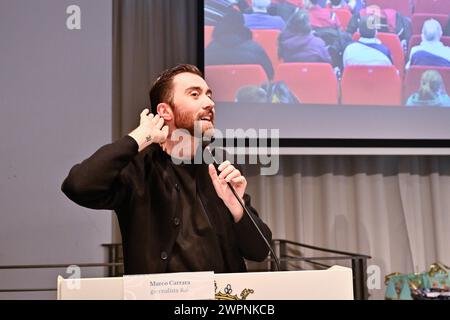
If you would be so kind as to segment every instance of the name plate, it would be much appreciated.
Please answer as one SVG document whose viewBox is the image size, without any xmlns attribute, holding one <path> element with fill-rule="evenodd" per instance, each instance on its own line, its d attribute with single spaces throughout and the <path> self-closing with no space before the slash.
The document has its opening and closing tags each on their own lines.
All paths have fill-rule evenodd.
<svg viewBox="0 0 450 320">
<path fill-rule="evenodd" d="M 209 272 L 170 273 L 162 274 L 136 275 L 123 276 L 123 281 L 124 299 L 129 300 L 213 300 L 215 291 L 214 282 L 214 272 Z"/>
</svg>

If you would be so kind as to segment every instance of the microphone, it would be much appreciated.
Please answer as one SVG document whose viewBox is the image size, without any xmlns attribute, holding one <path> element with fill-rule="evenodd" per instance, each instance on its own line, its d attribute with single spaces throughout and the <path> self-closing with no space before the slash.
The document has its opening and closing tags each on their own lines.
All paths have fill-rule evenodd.
<svg viewBox="0 0 450 320">
<path fill-rule="evenodd" d="M 231 191 L 242 207 L 245 213 L 250 219 L 252 223 L 264 241 L 274 259 L 276 266 L 277 271 L 280 271 L 280 264 L 278 259 L 273 249 L 252 216 L 246 207 L 244 202 L 243 201 L 239 196 L 230 182 L 226 182 Z M 210 145 L 208 145 L 204 148 L 208 151 L 213 161 L 213 164 L 216 169 L 216 170 L 219 174 L 218 166 L 220 165 L 212 153 Z"/>
</svg>

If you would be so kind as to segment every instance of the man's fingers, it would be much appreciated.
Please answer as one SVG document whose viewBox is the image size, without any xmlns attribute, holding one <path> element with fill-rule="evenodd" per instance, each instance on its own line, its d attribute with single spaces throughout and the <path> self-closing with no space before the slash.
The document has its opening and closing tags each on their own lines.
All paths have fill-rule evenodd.
<svg viewBox="0 0 450 320">
<path fill-rule="evenodd" d="M 148 116 L 146 115 L 149 113 L 149 109 L 147 108 L 145 109 L 141 112 L 140 117 Z"/>
<path fill-rule="evenodd" d="M 166 125 L 162 127 L 161 131 L 164 135 L 166 138 L 168 135 L 168 133 L 169 129 L 167 125 Z"/>
<path fill-rule="evenodd" d="M 165 141 L 166 141 L 168 134 L 169 129 L 167 125 L 160 130 L 159 131 L 155 130 L 154 133 L 154 139 L 153 141 L 157 143 L 161 143 Z"/>
<path fill-rule="evenodd" d="M 222 170 L 223 171 L 219 174 L 219 178 L 221 179 L 224 179 L 234 170 L 236 169 L 231 165 L 229 165 L 229 166 Z M 220 169 L 220 166 L 219 167 Z"/>
<path fill-rule="evenodd" d="M 213 164 L 209 164 L 208 167 L 209 173 L 211 177 L 216 179 L 218 178 L 217 176 L 217 172 Z"/>
<path fill-rule="evenodd" d="M 154 117 L 152 113 L 151 112 L 150 114 L 148 109 L 146 109 L 140 114 L 141 120 L 141 121 L 147 119 L 152 120 L 153 116 Z"/>
<path fill-rule="evenodd" d="M 218 166 L 219 171 L 223 171 L 227 166 L 231 165 L 230 161 L 228 160 L 225 161 L 219 165 L 219 168 Z"/>
<path fill-rule="evenodd" d="M 220 190 L 216 188 L 220 188 L 220 183 L 218 177 L 217 172 L 213 164 L 209 164 L 208 168 L 209 174 L 211 178 L 213 184 L 216 189 L 217 190 L 215 191 Z"/>
<path fill-rule="evenodd" d="M 154 125 L 156 126 L 156 125 L 160 119 L 160 115 L 158 114 L 156 114 L 151 120 Z"/>
<path fill-rule="evenodd" d="M 164 124 L 164 120 L 163 118 L 159 118 L 158 122 L 155 124 L 155 126 L 157 129 L 161 129 L 162 128 Z"/>
<path fill-rule="evenodd" d="M 229 182 L 233 179 L 238 177 L 241 176 L 240 172 L 237 170 L 233 170 L 232 172 L 228 174 L 225 178 L 226 181 Z"/>
<path fill-rule="evenodd" d="M 244 176 L 239 176 L 237 177 L 232 179 L 231 181 L 233 185 L 238 185 L 244 183 L 246 180 Z"/>
<path fill-rule="evenodd" d="M 147 108 L 143 110 L 140 115 L 140 124 L 142 125 L 147 123 L 147 121 L 152 119 L 153 118 L 153 114 L 152 113 L 148 113 L 151 111 Z"/>
</svg>

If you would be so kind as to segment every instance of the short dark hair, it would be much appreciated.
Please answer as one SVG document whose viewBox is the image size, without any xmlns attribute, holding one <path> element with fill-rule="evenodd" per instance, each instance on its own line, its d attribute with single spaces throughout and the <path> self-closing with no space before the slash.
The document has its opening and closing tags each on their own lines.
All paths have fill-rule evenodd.
<svg viewBox="0 0 450 320">
<path fill-rule="evenodd" d="M 289 19 L 287 23 L 286 29 L 288 29 L 293 32 L 298 33 L 302 35 L 306 35 L 310 33 L 312 30 L 308 11 L 301 9 L 297 9 L 292 15 Z"/>
<path fill-rule="evenodd" d="M 247 103 L 260 102 L 258 103 L 264 102 L 268 102 L 268 97 L 266 91 L 259 86 L 252 85 L 248 85 L 240 88 L 236 94 L 236 99 L 235 97 L 236 102 L 242 102 Z"/>
<path fill-rule="evenodd" d="M 375 16 L 371 15 L 372 16 L 364 16 L 360 18 L 359 25 L 358 29 L 359 29 L 360 36 L 366 38 L 375 38 L 376 34 L 376 20 Z"/>
<path fill-rule="evenodd" d="M 173 104 L 173 88 L 172 83 L 175 76 L 181 73 L 190 73 L 195 74 L 203 78 L 203 74 L 196 66 L 189 64 L 180 64 L 173 67 L 162 72 L 157 78 L 153 84 L 149 92 L 150 101 L 151 107 L 151 112 L 156 115 L 157 109 L 158 104 L 163 102 Z"/>
</svg>

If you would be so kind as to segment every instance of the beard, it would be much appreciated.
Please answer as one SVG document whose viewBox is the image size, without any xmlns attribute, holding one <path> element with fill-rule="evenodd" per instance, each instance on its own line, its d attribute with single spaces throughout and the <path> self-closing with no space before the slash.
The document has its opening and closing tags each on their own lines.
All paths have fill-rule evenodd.
<svg viewBox="0 0 450 320">
<path fill-rule="evenodd" d="M 207 114 L 214 114 L 211 112 L 200 112 L 196 114 L 184 112 L 185 113 L 178 112 L 176 107 L 172 107 L 174 114 L 174 121 L 176 128 L 183 129 L 187 130 L 193 137 L 196 131 L 201 132 L 203 135 L 206 131 L 214 128 L 213 119 L 209 122 L 201 121 L 201 118 Z M 196 126 L 200 126 L 196 130 L 195 129 Z"/>
<path fill-rule="evenodd" d="M 178 112 L 175 108 L 173 108 L 174 112 L 174 119 L 175 125 L 177 129 L 186 129 L 193 137 L 194 135 L 194 130 L 195 124 L 194 117 L 192 113 L 182 113 Z"/>
</svg>

